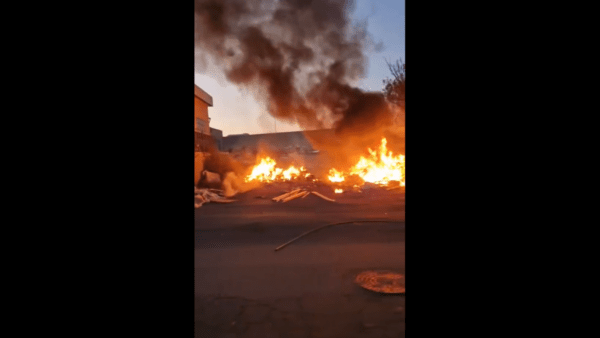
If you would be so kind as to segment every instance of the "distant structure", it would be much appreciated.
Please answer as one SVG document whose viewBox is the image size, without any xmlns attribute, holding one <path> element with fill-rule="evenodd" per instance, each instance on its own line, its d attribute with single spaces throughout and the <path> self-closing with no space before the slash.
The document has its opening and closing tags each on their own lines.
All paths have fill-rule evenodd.
<svg viewBox="0 0 600 338">
<path fill-rule="evenodd" d="M 314 151 L 311 141 L 320 141 L 335 139 L 335 133 L 333 129 L 323 129 L 321 130 L 274 133 L 258 134 L 252 134 L 230 135 L 222 138 L 219 150 L 226 152 L 231 152 L 246 151 L 255 152 L 262 148 L 277 152 L 294 152 L 305 153 Z"/>
</svg>

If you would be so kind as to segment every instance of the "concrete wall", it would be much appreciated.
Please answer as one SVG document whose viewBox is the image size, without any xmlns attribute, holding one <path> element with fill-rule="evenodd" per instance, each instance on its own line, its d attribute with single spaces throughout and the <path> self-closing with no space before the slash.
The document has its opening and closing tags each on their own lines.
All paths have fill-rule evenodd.
<svg viewBox="0 0 600 338">
<path fill-rule="evenodd" d="M 222 151 L 223 149 L 222 145 L 223 135 L 222 131 L 217 129 L 211 128 L 210 129 L 210 133 L 213 138 L 214 141 L 218 150 Z"/>
</svg>

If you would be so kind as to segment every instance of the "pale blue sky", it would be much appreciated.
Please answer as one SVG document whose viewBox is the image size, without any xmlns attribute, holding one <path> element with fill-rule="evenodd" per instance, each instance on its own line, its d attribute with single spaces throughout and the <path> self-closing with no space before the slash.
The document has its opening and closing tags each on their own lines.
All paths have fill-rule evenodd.
<svg viewBox="0 0 600 338">
<path fill-rule="evenodd" d="M 368 51 L 367 55 L 369 60 L 366 77 L 358 83 L 361 89 L 369 91 L 379 91 L 382 87 L 382 80 L 391 76 L 385 60 L 393 62 L 401 57 L 405 62 L 405 0 L 357 0 L 352 17 L 355 21 L 368 21 L 367 28 L 375 42 L 383 42 L 385 47 L 382 52 Z M 253 97 L 236 86 L 229 83 L 225 80 L 222 74 L 201 74 L 195 73 L 195 83 L 212 96 L 214 105 L 209 108 L 210 127 L 222 130 L 224 135 L 247 133 L 251 134 L 275 132 L 275 121 Z M 277 132 L 301 130 L 298 126 L 277 121 Z"/>
</svg>

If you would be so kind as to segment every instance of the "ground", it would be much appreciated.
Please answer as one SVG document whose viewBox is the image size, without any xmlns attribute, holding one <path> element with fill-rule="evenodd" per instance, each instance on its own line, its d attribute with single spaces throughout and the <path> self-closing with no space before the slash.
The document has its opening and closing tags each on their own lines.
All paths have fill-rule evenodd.
<svg viewBox="0 0 600 338">
<path fill-rule="evenodd" d="M 239 201 L 231 204 L 206 204 L 195 210 L 195 337 L 345 337 L 404 337 L 405 299 L 403 295 L 384 295 L 362 289 L 352 281 L 361 270 L 384 269 L 404 273 L 404 239 L 405 235 L 404 214 L 404 193 L 375 188 L 335 195 L 331 187 L 304 184 L 306 188 L 336 199 L 336 203 L 327 202 L 313 195 L 285 203 L 275 203 L 270 199 L 301 184 L 272 184 L 234 197 Z M 306 231 L 329 223 L 361 220 L 381 220 L 394 221 L 387 223 L 357 223 L 331 226 L 310 234 L 276 252 L 275 248 Z"/>
</svg>

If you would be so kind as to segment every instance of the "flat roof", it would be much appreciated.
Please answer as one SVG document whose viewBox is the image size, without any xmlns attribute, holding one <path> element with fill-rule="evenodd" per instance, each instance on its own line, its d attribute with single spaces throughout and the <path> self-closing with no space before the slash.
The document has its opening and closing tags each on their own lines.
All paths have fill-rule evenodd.
<svg viewBox="0 0 600 338">
<path fill-rule="evenodd" d="M 212 107 L 213 105 L 213 98 L 207 93 L 199 87 L 196 84 L 195 86 L 195 97 L 197 97 L 206 103 L 207 103 L 207 105 Z"/>
</svg>

